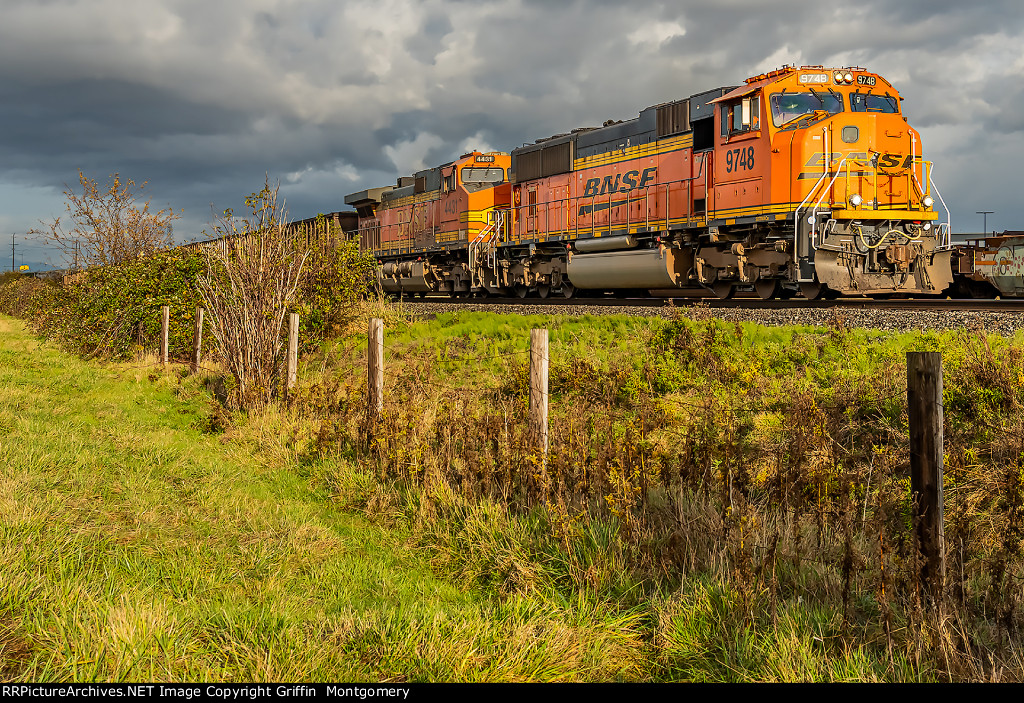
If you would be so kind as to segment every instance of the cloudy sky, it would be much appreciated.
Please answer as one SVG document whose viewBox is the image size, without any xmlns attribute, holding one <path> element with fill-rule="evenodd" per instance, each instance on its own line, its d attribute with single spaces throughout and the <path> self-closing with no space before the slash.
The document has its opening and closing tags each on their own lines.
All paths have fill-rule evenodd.
<svg viewBox="0 0 1024 703">
<path fill-rule="evenodd" d="M 630 119 L 646 106 L 728 84 L 785 64 L 858 65 L 882 73 L 903 93 L 906 117 L 921 131 L 936 183 L 953 213 L 953 232 L 979 231 L 987 209 L 989 230 L 1024 229 L 1021 164 L 1024 153 L 1024 12 L 1018 0 L 860 0 L 843 8 L 800 0 L 685 0 L 681 2 L 505 0 L 0 0 L 0 263 L 9 267 L 11 236 L 17 235 L 17 263 L 61 262 L 37 244 L 22 240 L 27 230 L 62 213 L 64 184 L 76 184 L 78 169 L 101 180 L 116 172 L 147 185 L 153 206 L 184 210 L 174 229 L 177 240 L 190 240 L 209 224 L 211 208 L 239 207 L 242 196 L 261 187 L 265 174 L 279 181 L 294 219 L 342 209 L 344 195 L 450 159 L 471 148 L 510 150 L 526 141 L 609 119 Z"/>
</svg>

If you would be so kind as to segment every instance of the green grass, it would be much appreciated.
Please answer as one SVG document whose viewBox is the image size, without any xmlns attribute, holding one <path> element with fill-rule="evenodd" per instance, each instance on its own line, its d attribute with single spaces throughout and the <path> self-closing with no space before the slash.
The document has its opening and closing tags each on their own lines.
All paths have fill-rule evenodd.
<svg viewBox="0 0 1024 703">
<path fill-rule="evenodd" d="M 192 380 L 159 369 L 85 363 L 33 340 L 18 322 L 0 318 L 0 602 L 0 659 L 4 680 L 75 681 L 110 680 L 500 680 L 628 678 L 639 675 L 637 636 L 628 619 L 622 622 L 544 602 L 501 602 L 433 575 L 423 553 L 409 547 L 404 530 L 380 525 L 355 512 L 341 510 L 306 474 L 254 455 L 248 446 L 200 431 L 209 403 Z"/>
<path fill-rule="evenodd" d="M 35 341 L 19 322 L 0 317 L 0 677 L 5 680 L 772 681 L 882 681 L 1020 679 L 1024 674 L 1018 638 L 995 625 L 991 608 L 1017 602 L 988 586 L 990 555 L 1004 555 L 1012 579 L 1021 571 L 1011 510 L 1016 484 L 984 465 L 1011 466 L 1016 448 L 1003 441 L 1021 412 L 1022 341 L 963 332 L 900 335 L 832 327 L 771 328 L 706 320 L 611 317 L 521 317 L 480 313 L 446 314 L 418 323 L 387 313 L 387 422 L 375 429 L 388 442 L 370 450 L 360 429 L 365 337 L 349 336 L 304 359 L 294 407 L 229 417 L 226 430 L 211 431 L 213 375 L 191 376 L 181 369 L 84 362 Z M 909 348 L 944 351 L 949 434 L 947 535 L 964 535 L 969 589 L 950 629 L 914 612 L 897 533 L 906 499 L 902 359 Z M 519 450 L 531 327 L 551 330 L 553 484 Z M 840 510 L 869 518 L 849 545 L 855 554 L 853 599 L 844 610 Z M 785 479 L 801 489 L 779 499 L 772 486 L 801 441 L 808 448 Z M 747 483 L 733 499 L 715 484 L 734 477 Z M 887 531 L 886 575 L 879 574 L 879 530 Z M 525 490 L 496 483 L 511 466 Z M 959 627 L 966 642 L 942 640 Z"/>
</svg>

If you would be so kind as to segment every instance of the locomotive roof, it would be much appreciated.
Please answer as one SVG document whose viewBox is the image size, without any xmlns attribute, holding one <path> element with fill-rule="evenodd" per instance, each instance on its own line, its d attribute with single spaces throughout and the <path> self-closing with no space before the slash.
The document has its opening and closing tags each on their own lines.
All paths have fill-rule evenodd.
<svg viewBox="0 0 1024 703">
<path fill-rule="evenodd" d="M 453 161 L 449 161 L 437 166 L 417 171 L 411 176 L 402 176 L 397 179 L 396 185 L 370 189 L 347 195 L 344 199 L 345 203 L 357 208 L 367 208 L 420 193 L 435 191 L 441 189 L 441 173 L 443 169 L 453 165 L 476 162 L 479 157 L 486 156 L 492 157 L 507 156 L 507 152 L 494 151 L 486 152 L 472 151 Z"/>
<path fill-rule="evenodd" d="M 658 134 L 657 116 L 659 109 L 684 104 L 688 107 L 689 122 L 711 117 L 713 113 L 712 101 L 733 90 L 736 86 L 724 86 L 676 100 L 661 103 L 645 108 L 636 118 L 616 121 L 608 120 L 600 127 L 583 127 L 549 137 L 538 139 L 533 144 L 526 144 L 513 150 L 512 155 L 516 157 L 569 142 L 573 143 L 575 156 L 580 157 L 603 152 L 617 147 L 621 141 L 628 139 L 632 146 L 663 135 Z"/>
</svg>

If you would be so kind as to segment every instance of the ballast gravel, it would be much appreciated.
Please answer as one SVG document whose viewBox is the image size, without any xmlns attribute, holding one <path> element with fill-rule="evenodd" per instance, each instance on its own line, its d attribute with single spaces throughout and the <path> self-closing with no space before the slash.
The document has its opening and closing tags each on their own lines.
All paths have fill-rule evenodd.
<svg viewBox="0 0 1024 703">
<path fill-rule="evenodd" d="M 856 327 L 895 332 L 957 330 L 984 330 L 990 333 L 1009 335 L 1024 327 L 1024 313 L 963 310 L 899 310 L 859 306 L 809 307 L 774 309 L 732 307 L 722 308 L 676 301 L 670 306 L 631 306 L 515 304 L 509 305 L 404 301 L 403 306 L 415 316 L 428 316 L 446 312 L 467 311 L 522 315 L 557 315 L 572 316 L 621 315 L 670 318 L 681 313 L 701 319 L 711 317 L 731 322 L 751 322 L 768 326 L 798 325 L 820 327 Z"/>
</svg>

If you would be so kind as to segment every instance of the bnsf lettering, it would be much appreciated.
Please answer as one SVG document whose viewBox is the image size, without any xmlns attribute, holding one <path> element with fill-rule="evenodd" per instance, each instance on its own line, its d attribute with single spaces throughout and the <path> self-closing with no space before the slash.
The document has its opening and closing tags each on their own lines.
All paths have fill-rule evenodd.
<svg viewBox="0 0 1024 703">
<path fill-rule="evenodd" d="M 895 169 L 899 168 L 906 169 L 910 167 L 913 163 L 914 155 L 909 155 L 904 158 L 902 155 L 885 154 L 879 157 L 878 164 L 879 169 Z"/>
<path fill-rule="evenodd" d="M 589 179 L 585 186 L 583 197 L 590 197 L 618 192 L 627 192 L 636 188 L 643 188 L 657 177 L 657 167 L 652 167 L 642 171 L 633 170 L 626 173 L 606 176 L 602 179 L 596 178 Z M 637 182 L 638 176 L 640 180 Z"/>
<path fill-rule="evenodd" d="M 812 154 L 803 167 L 807 168 L 821 167 L 823 165 L 825 154 L 821 152 Z M 850 153 L 847 157 L 854 159 L 866 159 L 867 157 L 866 153 Z M 839 152 L 834 152 L 830 154 L 830 161 L 840 161 L 844 155 Z"/>
<path fill-rule="evenodd" d="M 896 155 L 886 154 L 879 158 L 878 165 L 882 168 L 894 168 L 899 164 L 900 160 Z"/>
<path fill-rule="evenodd" d="M 618 192 L 619 188 L 620 175 L 616 174 L 613 181 L 611 176 L 605 176 L 602 183 L 600 194 L 611 193 Z"/>
<path fill-rule="evenodd" d="M 908 168 L 914 163 L 914 155 L 903 156 L 902 154 L 881 154 L 878 158 L 878 167 L 883 169 Z M 804 165 L 805 168 L 822 167 L 825 154 L 819 152 L 812 155 Z M 846 158 L 852 159 L 867 160 L 868 157 L 866 153 L 849 153 Z M 839 161 L 845 156 L 842 153 L 836 152 L 831 154 L 831 161 Z"/>
</svg>

